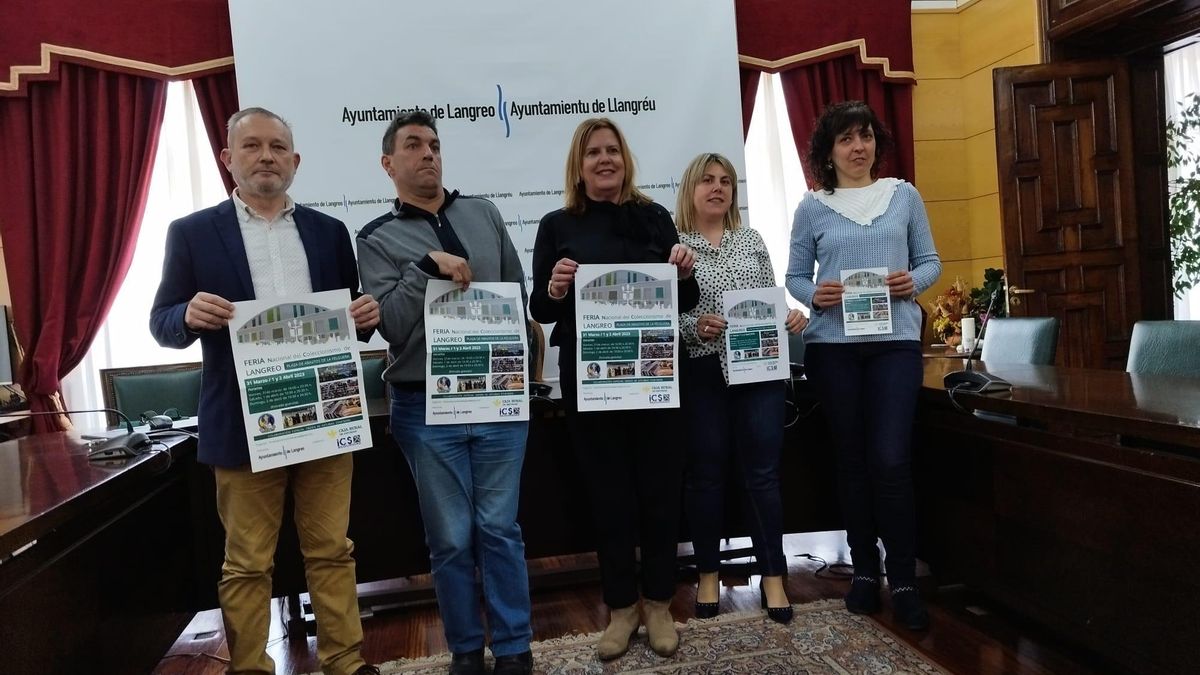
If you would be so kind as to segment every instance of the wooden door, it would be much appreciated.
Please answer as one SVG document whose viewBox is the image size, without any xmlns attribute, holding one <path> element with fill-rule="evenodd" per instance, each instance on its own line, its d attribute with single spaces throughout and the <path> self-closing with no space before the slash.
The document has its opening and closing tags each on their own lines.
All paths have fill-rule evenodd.
<svg viewBox="0 0 1200 675">
<path fill-rule="evenodd" d="M 998 169 L 1006 270 L 1013 316 L 1055 316 L 1060 322 L 1057 364 L 1071 366 L 1124 368 L 1132 324 L 1141 316 L 1137 218 L 1135 201 L 1128 65 L 1123 60 L 1075 61 L 996 69 L 994 75 Z"/>
</svg>

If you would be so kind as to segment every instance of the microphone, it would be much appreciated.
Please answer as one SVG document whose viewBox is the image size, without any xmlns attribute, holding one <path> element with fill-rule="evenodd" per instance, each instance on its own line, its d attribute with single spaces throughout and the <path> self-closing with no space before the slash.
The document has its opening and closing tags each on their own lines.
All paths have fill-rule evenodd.
<svg viewBox="0 0 1200 675">
<path fill-rule="evenodd" d="M 4 417 L 30 417 L 44 415 L 67 415 L 75 413 L 110 413 L 118 415 L 125 423 L 126 432 L 105 441 L 101 446 L 89 449 L 87 456 L 89 460 L 106 460 L 128 458 L 138 456 L 148 451 L 152 443 L 147 434 L 135 431 L 132 423 L 129 417 L 119 410 L 110 408 L 100 409 L 30 412 L 4 413 Z"/>
<path fill-rule="evenodd" d="M 1011 390 L 1012 384 L 997 376 L 984 372 L 974 370 L 973 365 L 975 350 L 972 344 L 964 370 L 948 373 L 944 378 L 944 386 L 952 392 L 959 391 L 982 393 Z M 987 318 L 980 327 L 979 339 L 982 340 L 988 324 L 992 317 L 992 311 L 1000 288 L 996 288 L 991 295 L 988 307 L 985 312 Z"/>
</svg>

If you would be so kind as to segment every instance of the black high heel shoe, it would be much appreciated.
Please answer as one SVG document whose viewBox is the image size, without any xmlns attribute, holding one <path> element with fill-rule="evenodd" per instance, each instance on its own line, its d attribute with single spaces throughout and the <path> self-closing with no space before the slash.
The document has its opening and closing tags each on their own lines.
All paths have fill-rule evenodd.
<svg viewBox="0 0 1200 675">
<path fill-rule="evenodd" d="M 785 607 L 769 607 L 768 604 L 763 584 L 760 580 L 760 602 L 761 608 L 765 609 L 769 618 L 774 621 L 781 624 L 788 624 L 794 617 L 793 607 L 790 603 Z"/>
<path fill-rule="evenodd" d="M 702 602 L 698 600 L 699 594 L 699 583 L 697 587 L 697 599 L 694 605 L 695 618 L 700 619 L 706 619 L 716 617 L 719 613 L 719 598 L 720 586 L 718 581 L 718 600 L 713 602 Z"/>
</svg>

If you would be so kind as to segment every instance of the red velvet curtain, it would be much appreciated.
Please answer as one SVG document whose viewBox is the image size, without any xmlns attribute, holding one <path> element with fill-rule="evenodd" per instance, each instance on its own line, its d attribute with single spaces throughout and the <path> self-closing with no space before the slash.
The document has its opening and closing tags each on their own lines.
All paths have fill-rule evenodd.
<svg viewBox="0 0 1200 675">
<path fill-rule="evenodd" d="M 105 317 L 130 265 L 144 207 L 165 105 L 166 81 L 62 62 L 57 81 L 29 82 L 27 95 L 0 99 L 0 144 L 10 171 L 0 183 L 0 235 L 3 239 L 17 335 L 27 353 L 18 378 L 34 412 L 61 410 L 60 380 L 81 361 Z M 43 416 L 33 418 L 34 431 L 54 431 L 67 424 L 62 417 Z"/>
<path fill-rule="evenodd" d="M 915 173 L 913 153 L 912 85 L 887 83 L 882 80 L 877 69 L 863 67 L 854 54 L 841 57 L 795 67 L 779 73 L 788 111 L 791 128 L 800 157 L 805 158 L 809 148 L 809 140 L 821 113 L 827 104 L 848 100 L 861 100 L 870 105 L 882 122 L 891 132 L 895 140 L 895 147 L 880 171 L 880 176 L 895 176 L 914 183 Z M 812 172 L 805 166 L 810 188 Z"/>
<path fill-rule="evenodd" d="M 744 140 L 748 135 L 758 87 L 761 77 L 760 71 L 744 68 L 740 68 L 741 102 Z"/>
<path fill-rule="evenodd" d="M 235 72 L 231 69 L 226 71 L 192 79 L 198 103 L 218 168 L 227 191 L 231 193 L 235 186 L 231 174 L 225 170 L 220 160 L 220 154 L 226 143 L 226 125 L 230 117 L 239 110 L 238 97 Z"/>
<path fill-rule="evenodd" d="M 743 107 L 746 103 L 746 69 L 779 74 L 798 152 L 804 158 L 816 120 L 827 104 L 847 100 L 862 100 L 868 103 L 895 137 L 896 150 L 880 173 L 914 181 L 912 118 L 912 87 L 916 79 L 912 59 L 911 0 L 839 0 L 836 11 L 830 12 L 829 3 L 799 2 L 792 0 L 735 0 L 739 57 L 743 75 Z"/>
</svg>

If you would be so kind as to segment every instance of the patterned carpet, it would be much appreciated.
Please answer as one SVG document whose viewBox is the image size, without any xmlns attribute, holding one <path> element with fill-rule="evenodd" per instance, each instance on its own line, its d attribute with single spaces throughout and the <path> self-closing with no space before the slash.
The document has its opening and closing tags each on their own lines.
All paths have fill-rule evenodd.
<svg viewBox="0 0 1200 675">
<path fill-rule="evenodd" d="M 795 618 L 787 627 L 770 621 L 762 611 L 743 612 L 680 624 L 681 644 L 675 656 L 667 660 L 652 653 L 646 641 L 644 627 L 623 658 L 604 664 L 595 657 L 594 646 L 600 633 L 567 636 L 533 644 L 536 673 L 571 675 L 625 673 L 786 675 L 828 673 L 947 674 L 871 619 L 848 613 L 840 600 L 828 600 L 795 606 Z M 449 654 L 419 659 L 391 661 L 380 666 L 383 675 L 445 675 L 449 661 Z"/>
</svg>

